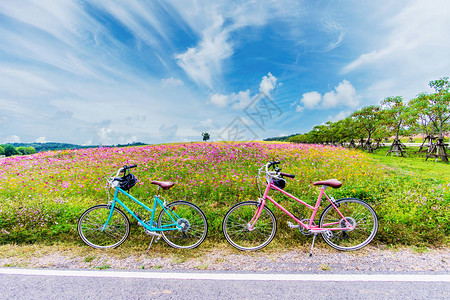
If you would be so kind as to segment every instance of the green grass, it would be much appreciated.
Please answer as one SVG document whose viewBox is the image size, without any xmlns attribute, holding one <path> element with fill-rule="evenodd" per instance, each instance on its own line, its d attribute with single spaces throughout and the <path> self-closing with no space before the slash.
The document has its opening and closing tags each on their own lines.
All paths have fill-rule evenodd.
<svg viewBox="0 0 450 300">
<path fill-rule="evenodd" d="M 378 149 L 372 154 L 370 156 L 389 168 L 393 169 L 396 173 L 412 176 L 420 175 L 432 179 L 436 180 L 443 184 L 450 184 L 450 163 L 446 163 L 441 161 L 435 162 L 435 160 L 430 158 L 425 162 L 426 153 L 419 153 L 418 151 L 419 147 L 406 147 L 406 157 L 396 156 L 395 154 L 386 156 L 386 154 L 390 147 L 383 147 Z"/>
</svg>

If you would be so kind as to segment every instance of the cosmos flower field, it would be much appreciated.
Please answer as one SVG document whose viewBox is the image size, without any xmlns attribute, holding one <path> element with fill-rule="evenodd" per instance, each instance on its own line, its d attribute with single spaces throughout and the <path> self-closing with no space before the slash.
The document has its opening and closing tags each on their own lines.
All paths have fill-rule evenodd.
<svg viewBox="0 0 450 300">
<path fill-rule="evenodd" d="M 20 243 L 62 241 L 78 241 L 76 230 L 77 217 L 87 208 L 96 204 L 107 203 L 108 198 L 105 178 L 123 165 L 138 164 L 133 172 L 140 181 L 131 191 L 132 195 L 148 204 L 157 189 L 149 183 L 153 180 L 169 180 L 177 183 L 171 190 L 162 194 L 168 201 L 187 200 L 197 204 L 205 212 L 210 226 L 208 235 L 210 239 L 221 239 L 221 224 L 223 215 L 235 203 L 247 200 L 258 200 L 259 194 L 255 179 L 259 167 L 271 160 L 280 160 L 284 172 L 296 174 L 295 180 L 288 179 L 286 190 L 313 205 L 318 194 L 318 188 L 312 185 L 313 181 L 337 178 L 343 182 L 342 188 L 329 191 L 335 198 L 354 197 L 365 200 L 373 205 L 380 219 L 380 228 L 375 243 L 389 243 L 439 245 L 448 243 L 449 218 L 448 210 L 449 198 L 448 187 L 424 179 L 419 176 L 401 176 L 379 165 L 365 154 L 355 150 L 319 145 L 267 143 L 192 143 L 120 148 L 98 148 L 45 152 L 27 156 L 12 157 L 0 160 L 0 243 Z M 273 208 L 279 221 L 280 229 L 277 235 L 295 243 L 304 239 L 299 232 L 288 229 L 286 225 L 287 219 Z M 299 205 L 281 195 L 274 195 L 281 204 L 296 214 L 305 216 L 310 213 L 301 209 Z M 134 204 L 126 202 L 132 209 L 139 210 Z"/>
</svg>

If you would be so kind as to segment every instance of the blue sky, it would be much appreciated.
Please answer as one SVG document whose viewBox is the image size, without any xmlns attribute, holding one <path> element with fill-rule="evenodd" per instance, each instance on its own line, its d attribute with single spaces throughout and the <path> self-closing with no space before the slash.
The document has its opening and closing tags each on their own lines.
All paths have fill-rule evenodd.
<svg viewBox="0 0 450 300">
<path fill-rule="evenodd" d="M 450 17 L 450 1 L 297 1 L 291 0 L 269 1 L 144 1 L 19 0 L 0 2 L 0 142 L 64 142 L 88 145 L 140 142 L 152 143 L 198 141 L 202 132 L 210 132 L 211 140 L 236 139 L 256 139 L 307 132 L 315 125 L 344 118 L 360 107 L 377 103 L 389 96 L 403 96 L 407 101 L 420 93 L 429 91 L 428 81 L 450 75 Z"/>
</svg>

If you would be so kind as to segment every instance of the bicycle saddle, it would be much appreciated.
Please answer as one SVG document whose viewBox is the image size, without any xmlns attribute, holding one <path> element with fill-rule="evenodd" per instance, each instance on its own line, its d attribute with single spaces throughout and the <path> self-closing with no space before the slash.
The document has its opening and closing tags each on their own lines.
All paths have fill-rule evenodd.
<svg viewBox="0 0 450 300">
<path fill-rule="evenodd" d="M 167 190 L 174 186 L 175 184 L 174 182 L 164 181 L 151 181 L 151 184 L 155 184 L 161 187 L 162 188 L 164 189 L 162 190 Z"/>
<path fill-rule="evenodd" d="M 333 188 L 340 188 L 342 186 L 342 182 L 339 181 L 335 179 L 328 179 L 330 180 L 320 181 L 314 182 L 313 185 L 322 185 L 329 186 Z"/>
</svg>

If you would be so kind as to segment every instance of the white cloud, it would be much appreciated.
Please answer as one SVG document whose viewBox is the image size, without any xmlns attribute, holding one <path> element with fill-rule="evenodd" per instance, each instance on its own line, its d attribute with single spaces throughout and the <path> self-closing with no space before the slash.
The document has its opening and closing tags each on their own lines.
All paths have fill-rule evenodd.
<svg viewBox="0 0 450 300">
<path fill-rule="evenodd" d="M 345 119 L 346 117 L 350 116 L 351 112 L 349 111 L 341 111 L 337 114 L 332 116 L 328 116 L 328 121 L 334 122 Z"/>
<path fill-rule="evenodd" d="M 450 61 L 447 56 L 450 51 L 450 41 L 447 37 L 450 30 L 450 24 L 448 16 L 450 9 L 450 2 L 446 0 L 436 0 L 431 3 L 426 1 L 410 1 L 400 4 L 393 9 L 395 5 L 390 3 L 391 7 L 390 11 L 376 12 L 372 13 L 374 18 L 369 24 L 361 24 L 361 31 L 372 30 L 373 23 L 380 24 L 373 29 L 375 34 L 382 30 L 382 34 L 363 35 L 359 42 L 363 45 L 372 45 L 351 62 L 342 68 L 342 73 L 360 72 L 374 83 L 363 92 L 374 102 L 382 98 L 393 95 L 401 95 L 406 98 L 410 98 L 425 90 L 427 82 L 447 75 L 450 68 Z M 386 88 L 386 81 L 390 81 L 388 90 Z"/>
<path fill-rule="evenodd" d="M 300 112 L 304 111 L 304 107 L 300 106 L 301 105 L 296 105 L 296 112 Z"/>
<path fill-rule="evenodd" d="M 126 142 L 128 144 L 130 144 L 138 141 L 137 137 L 136 136 L 132 136 L 128 138 L 127 137 Z"/>
<path fill-rule="evenodd" d="M 249 89 L 245 90 L 247 91 L 241 91 L 236 94 L 237 93 L 233 93 L 230 97 L 232 102 L 234 102 L 232 108 L 237 109 L 243 109 L 247 107 L 251 102 L 252 100 L 251 93 Z"/>
<path fill-rule="evenodd" d="M 355 89 L 349 81 L 344 80 L 336 86 L 334 90 L 326 93 L 322 96 L 319 92 L 315 91 L 304 93 L 300 102 L 301 105 L 296 105 L 296 111 L 301 112 L 305 109 L 328 109 L 338 107 L 349 107 L 354 108 L 358 106 L 360 102 L 360 98 Z M 291 106 L 296 104 L 298 102 L 294 102 Z"/>
<path fill-rule="evenodd" d="M 20 141 L 21 141 L 19 136 L 15 135 L 11 135 L 13 136 L 7 137 L 4 141 L 4 143 L 20 143 Z"/>
<path fill-rule="evenodd" d="M 213 24 L 209 27 L 202 31 L 202 39 L 196 47 L 189 48 L 186 52 L 176 55 L 177 63 L 188 75 L 193 80 L 198 84 L 203 84 L 213 89 L 213 87 L 221 73 L 223 60 L 229 57 L 233 54 L 233 49 L 229 39 L 229 31 L 223 27 L 224 19 L 219 15 L 215 15 Z"/>
<path fill-rule="evenodd" d="M 212 119 L 208 118 L 202 121 L 197 122 L 193 127 L 194 130 L 199 131 L 206 131 L 217 128 Z"/>
<path fill-rule="evenodd" d="M 168 88 L 182 86 L 184 85 L 184 82 L 182 80 L 171 77 L 167 78 L 165 78 L 161 80 L 162 86 L 166 88 Z"/>
<path fill-rule="evenodd" d="M 160 37 L 165 41 L 169 40 L 166 26 L 161 22 L 162 18 L 158 14 L 158 7 L 154 7 L 155 5 L 151 2 L 132 0 L 128 0 L 125 6 L 123 3 L 112 1 L 93 0 L 93 4 L 112 15 L 127 28 L 131 31 L 136 38 L 145 43 L 157 48 L 161 46 Z M 150 27 L 153 30 L 149 30 Z"/>
<path fill-rule="evenodd" d="M 269 96 L 271 91 L 275 89 L 276 88 L 278 79 L 269 72 L 267 76 L 263 76 L 262 81 L 261 80 L 259 91 Z"/>
<path fill-rule="evenodd" d="M 215 105 L 222 108 L 226 106 L 231 103 L 233 109 L 243 109 L 247 107 L 257 95 L 252 95 L 251 91 L 248 89 L 244 91 L 240 91 L 237 93 L 233 93 L 229 95 L 218 94 L 214 94 L 210 96 L 210 101 Z M 282 83 L 278 83 L 278 79 L 269 72 L 267 76 L 263 76 L 260 84 L 259 91 L 270 97 L 271 90 L 272 91 L 278 86 Z"/>
<path fill-rule="evenodd" d="M 317 107 L 322 98 L 321 94 L 315 91 L 311 91 L 313 92 L 310 92 L 303 94 L 302 98 L 300 101 L 306 109 L 313 109 Z"/>
<path fill-rule="evenodd" d="M 111 140 L 110 136 L 112 132 L 111 128 L 105 128 L 103 127 L 98 130 L 98 136 L 102 144 L 109 144 Z"/>
<path fill-rule="evenodd" d="M 354 108 L 359 105 L 359 97 L 356 92 L 356 91 L 349 81 L 343 80 L 335 89 L 334 91 L 327 92 L 323 97 L 322 108 L 331 108 L 339 106 L 346 106 Z"/>
<path fill-rule="evenodd" d="M 222 108 L 227 106 L 228 102 L 228 96 L 226 95 L 218 94 L 214 94 L 210 96 L 210 102 L 216 106 Z"/>
<path fill-rule="evenodd" d="M 38 143 L 43 143 L 47 142 L 46 137 L 40 137 L 36 139 L 35 142 Z"/>
</svg>

